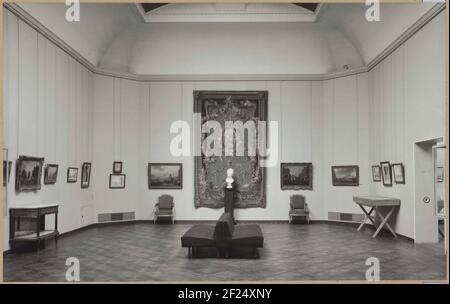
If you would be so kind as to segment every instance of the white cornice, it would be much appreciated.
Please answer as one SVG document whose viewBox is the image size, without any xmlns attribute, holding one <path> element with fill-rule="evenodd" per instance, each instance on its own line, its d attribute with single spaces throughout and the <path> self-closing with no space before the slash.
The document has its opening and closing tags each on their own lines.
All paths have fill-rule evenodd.
<svg viewBox="0 0 450 304">
<path fill-rule="evenodd" d="M 364 66 L 343 71 L 335 72 L 324 74 L 269 74 L 265 75 L 261 74 L 235 74 L 226 74 L 214 75 L 210 74 L 200 75 L 194 75 L 190 74 L 182 75 L 141 75 L 124 72 L 118 72 L 104 69 L 97 67 L 57 36 L 19 6 L 14 3 L 4 3 L 3 5 L 11 12 L 79 62 L 89 70 L 95 74 L 120 78 L 138 81 L 317 81 L 328 80 L 358 74 L 368 72 L 400 46 L 441 12 L 445 9 L 446 3 L 438 3 L 432 7 L 429 11 L 418 20 L 399 37 L 395 40 L 370 62 Z"/>
</svg>

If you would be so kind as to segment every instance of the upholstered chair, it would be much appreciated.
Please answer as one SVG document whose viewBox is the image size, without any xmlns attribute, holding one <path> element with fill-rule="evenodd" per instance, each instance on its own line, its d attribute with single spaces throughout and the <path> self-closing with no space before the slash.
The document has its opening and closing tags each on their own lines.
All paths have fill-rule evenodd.
<svg viewBox="0 0 450 304">
<path fill-rule="evenodd" d="M 309 225 L 309 213 L 308 206 L 303 195 L 292 195 L 290 198 L 289 222 L 290 223 L 291 223 L 294 217 L 305 217 L 306 220 Z"/>
<path fill-rule="evenodd" d="M 161 217 L 170 218 L 172 219 L 172 224 L 174 224 L 175 213 L 174 206 L 174 201 L 172 196 L 168 195 L 162 195 L 158 198 L 158 202 L 155 204 L 154 211 L 154 223 L 156 223 L 157 219 Z"/>
</svg>

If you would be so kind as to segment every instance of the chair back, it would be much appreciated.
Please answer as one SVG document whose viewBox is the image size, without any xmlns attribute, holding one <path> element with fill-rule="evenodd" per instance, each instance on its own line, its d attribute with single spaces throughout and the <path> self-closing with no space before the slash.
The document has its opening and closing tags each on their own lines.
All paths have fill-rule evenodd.
<svg viewBox="0 0 450 304">
<path fill-rule="evenodd" d="M 300 195 L 292 195 L 290 198 L 290 205 L 291 209 L 305 209 L 305 200 L 304 196 Z"/>
<path fill-rule="evenodd" d="M 173 197 L 169 195 L 161 195 L 158 200 L 158 208 L 161 209 L 172 209 L 173 207 Z"/>
<path fill-rule="evenodd" d="M 234 232 L 234 225 L 232 217 L 230 213 L 224 213 L 219 219 L 216 224 L 215 226 L 214 235 L 214 239 L 219 242 L 225 242 L 230 240 L 231 239 Z"/>
</svg>

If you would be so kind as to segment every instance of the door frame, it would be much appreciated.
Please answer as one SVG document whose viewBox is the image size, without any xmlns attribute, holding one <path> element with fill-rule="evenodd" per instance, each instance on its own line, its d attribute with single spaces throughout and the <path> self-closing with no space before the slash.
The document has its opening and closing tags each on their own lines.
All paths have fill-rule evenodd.
<svg viewBox="0 0 450 304">
<path fill-rule="evenodd" d="M 417 212 L 419 204 L 424 204 L 421 199 L 419 203 L 418 197 L 417 190 L 418 192 L 417 185 L 418 182 L 416 169 L 417 153 L 416 149 L 422 146 L 430 146 L 431 152 L 431 165 L 430 169 L 432 170 L 433 178 L 433 186 L 430 192 L 430 197 L 432 201 L 432 216 L 435 217 L 436 226 L 434 230 L 435 230 L 436 234 L 436 242 L 431 243 L 435 243 L 439 242 L 438 232 L 438 228 L 437 221 L 438 223 L 438 218 L 435 212 L 435 188 L 434 177 L 435 175 L 433 147 L 440 145 L 444 145 L 444 137 L 437 137 L 428 139 L 415 141 L 413 144 L 413 185 L 414 217 L 414 242 L 417 243 L 418 229 L 417 225 Z M 420 241 L 419 241 L 419 243 L 425 243 Z"/>
</svg>

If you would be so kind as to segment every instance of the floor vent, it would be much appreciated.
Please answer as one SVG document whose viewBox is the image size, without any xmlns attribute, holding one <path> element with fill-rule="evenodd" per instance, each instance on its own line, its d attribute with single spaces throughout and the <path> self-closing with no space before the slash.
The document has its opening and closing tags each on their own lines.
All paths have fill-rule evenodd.
<svg viewBox="0 0 450 304">
<path fill-rule="evenodd" d="M 124 212 L 120 213 L 104 213 L 98 214 L 98 221 L 99 223 L 106 222 L 123 221 L 134 220 L 135 218 L 135 212 Z"/>
<path fill-rule="evenodd" d="M 364 218 L 364 215 L 362 214 L 345 213 L 335 212 L 328 212 L 328 220 L 332 221 L 336 221 L 355 222 L 362 222 Z"/>
</svg>

